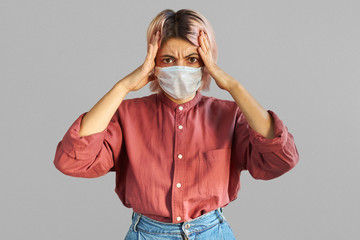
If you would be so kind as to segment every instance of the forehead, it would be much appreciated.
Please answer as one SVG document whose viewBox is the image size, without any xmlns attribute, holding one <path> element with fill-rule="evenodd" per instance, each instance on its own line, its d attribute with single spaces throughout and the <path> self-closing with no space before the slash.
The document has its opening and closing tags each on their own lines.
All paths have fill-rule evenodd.
<svg viewBox="0 0 360 240">
<path fill-rule="evenodd" d="M 177 54 L 184 54 L 197 53 L 197 46 L 196 46 L 192 44 L 188 41 L 183 39 L 175 38 L 170 38 L 165 42 L 159 50 L 159 53 L 162 54 L 172 54 L 176 55 Z"/>
</svg>

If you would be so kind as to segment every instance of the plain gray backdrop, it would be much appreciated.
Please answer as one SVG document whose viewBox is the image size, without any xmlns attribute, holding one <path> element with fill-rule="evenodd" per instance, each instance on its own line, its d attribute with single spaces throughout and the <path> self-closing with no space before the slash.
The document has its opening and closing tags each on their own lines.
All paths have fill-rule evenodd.
<svg viewBox="0 0 360 240">
<path fill-rule="evenodd" d="M 115 193 L 115 173 L 110 173 L 101 178 L 87 179 L 68 177 L 56 170 L 53 163 L 56 146 L 72 123 L 81 113 L 86 112 L 118 81 L 140 65 L 146 56 L 146 30 L 153 17 L 162 10 L 168 8 L 175 10 L 188 8 L 202 12 L 213 25 L 219 49 L 218 65 L 243 84 L 263 106 L 276 112 L 294 136 L 300 155 L 300 161 L 294 169 L 279 178 L 269 181 L 256 181 L 245 171 L 240 178 L 242 187 L 237 199 L 224 208 L 224 213 L 238 239 L 260 240 L 319 239 L 359 239 L 360 211 L 359 157 L 360 49 L 360 2 L 356 0 L 302 0 L 174 1 L 153 1 L 35 0 L 31 1 L 1 0 L 0 4 L 1 144 L 0 182 L 1 186 L 0 211 L 0 239 L 43 239 L 60 240 L 123 239 L 128 229 L 132 211 L 123 206 Z M 225 99 L 232 99 L 228 93 L 218 88 L 213 81 L 209 92 L 202 94 Z M 130 98 L 151 94 L 147 86 L 126 96 Z"/>
</svg>

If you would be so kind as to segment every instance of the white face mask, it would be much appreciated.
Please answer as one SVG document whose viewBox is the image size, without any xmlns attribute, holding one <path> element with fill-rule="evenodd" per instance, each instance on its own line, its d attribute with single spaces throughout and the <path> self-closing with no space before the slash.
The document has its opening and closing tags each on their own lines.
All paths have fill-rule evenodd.
<svg viewBox="0 0 360 240">
<path fill-rule="evenodd" d="M 203 72 L 203 67 L 196 68 L 183 66 L 174 66 L 170 67 L 165 67 L 163 68 L 159 67 L 155 67 L 155 73 L 154 71 L 155 76 L 159 79 L 159 84 L 162 89 L 169 95 L 175 99 L 185 99 L 189 97 L 197 91 L 201 85 L 201 81 Z"/>
</svg>

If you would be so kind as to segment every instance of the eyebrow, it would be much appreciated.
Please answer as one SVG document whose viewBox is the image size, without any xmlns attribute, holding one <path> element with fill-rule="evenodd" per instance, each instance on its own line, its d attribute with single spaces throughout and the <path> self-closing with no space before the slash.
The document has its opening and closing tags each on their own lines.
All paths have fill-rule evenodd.
<svg viewBox="0 0 360 240">
<path fill-rule="evenodd" d="M 192 53 L 184 57 L 187 58 L 193 55 L 197 55 L 198 57 L 198 53 Z M 174 56 L 170 55 L 166 55 L 168 54 L 160 56 L 162 57 L 166 57 L 175 58 Z"/>
</svg>

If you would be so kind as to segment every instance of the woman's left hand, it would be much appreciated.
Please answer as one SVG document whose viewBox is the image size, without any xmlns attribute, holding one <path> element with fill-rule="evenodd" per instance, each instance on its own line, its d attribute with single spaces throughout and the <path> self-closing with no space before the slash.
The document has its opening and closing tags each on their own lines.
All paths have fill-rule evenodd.
<svg viewBox="0 0 360 240">
<path fill-rule="evenodd" d="M 197 49 L 200 55 L 205 66 L 216 83 L 220 88 L 225 90 L 229 92 L 240 109 L 244 114 L 251 128 L 259 133 L 266 138 L 274 138 L 274 131 L 273 120 L 270 114 L 254 99 L 240 83 L 229 75 L 216 65 L 213 59 L 209 42 L 207 35 L 204 32 L 200 31 L 199 38 L 200 47 Z"/>
<path fill-rule="evenodd" d="M 200 31 L 199 38 L 200 47 L 198 47 L 198 51 L 205 66 L 209 72 L 211 76 L 215 81 L 219 88 L 229 91 L 234 86 L 239 83 L 238 82 L 216 65 L 216 64 L 213 59 L 208 37 L 203 31 Z"/>
</svg>

